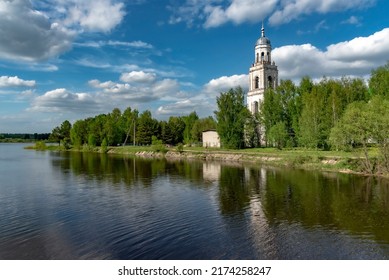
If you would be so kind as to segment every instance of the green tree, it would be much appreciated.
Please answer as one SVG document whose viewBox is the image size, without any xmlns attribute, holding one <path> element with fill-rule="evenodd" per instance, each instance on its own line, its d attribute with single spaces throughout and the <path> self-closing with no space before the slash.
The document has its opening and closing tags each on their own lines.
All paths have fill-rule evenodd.
<svg viewBox="0 0 389 280">
<path fill-rule="evenodd" d="M 122 129 L 125 133 L 126 134 L 125 139 L 123 143 L 124 145 L 128 142 L 131 142 L 135 144 L 136 132 L 136 127 L 139 113 L 137 109 L 132 110 L 130 106 L 123 112 L 122 116 L 122 120 L 121 123 L 123 128 Z"/>
<path fill-rule="evenodd" d="M 260 111 L 261 116 L 262 120 L 262 124 L 265 130 L 266 139 L 268 139 L 268 134 L 272 126 L 279 122 L 283 120 L 284 111 L 282 104 L 281 94 L 270 88 L 265 91 L 264 95 L 264 99 L 260 106 L 261 106 Z"/>
<path fill-rule="evenodd" d="M 288 136 L 287 129 L 284 122 L 281 121 L 271 127 L 270 132 L 269 130 L 268 135 L 270 143 L 277 147 L 279 149 L 281 149 L 285 147 L 287 143 L 288 139 Z"/>
<path fill-rule="evenodd" d="M 51 141 L 60 143 L 58 144 L 60 145 L 63 140 L 65 145 L 65 142 L 68 149 L 68 143 L 70 146 L 70 132 L 72 127 L 71 123 L 67 120 L 65 120 L 58 128 L 58 126 L 53 129 L 49 139 Z"/>
<path fill-rule="evenodd" d="M 190 144 L 194 142 L 191 131 L 195 123 L 199 118 L 196 112 L 194 111 L 188 115 L 183 117 L 184 122 L 185 122 L 184 139 L 184 143 L 186 144 Z"/>
<path fill-rule="evenodd" d="M 225 93 L 221 93 L 217 100 L 218 111 L 215 111 L 217 122 L 217 131 L 220 137 L 222 145 L 227 148 L 239 149 L 244 147 L 244 128 L 247 120 L 250 116 L 250 113 L 245 105 L 244 99 L 244 95 L 243 91 L 241 87 L 234 88 L 236 89 L 231 89 Z"/>
<path fill-rule="evenodd" d="M 152 113 L 148 110 L 146 110 L 139 116 L 137 128 L 137 142 L 141 145 L 150 145 L 152 142 L 152 136 L 156 136 L 158 139 L 159 133 L 159 122 L 156 120 L 152 118 Z"/>
<path fill-rule="evenodd" d="M 88 139 L 88 131 L 87 122 L 84 120 L 77 120 L 73 125 L 71 131 L 70 130 L 70 135 L 71 141 L 75 147 L 79 148 L 85 143 L 87 143 Z"/>
<path fill-rule="evenodd" d="M 328 137 L 330 128 L 328 124 L 330 123 L 329 117 L 326 114 L 326 108 L 327 104 L 326 97 L 326 91 L 323 85 L 314 85 L 311 92 L 305 92 L 302 97 L 303 102 L 303 106 L 301 116 L 299 120 L 299 132 L 298 139 L 300 145 L 309 148 L 326 148 L 326 141 Z"/>
<path fill-rule="evenodd" d="M 107 153 L 108 149 L 108 143 L 106 139 L 107 138 L 104 138 L 101 145 L 101 152 L 103 153 Z"/>
<path fill-rule="evenodd" d="M 109 146 L 110 145 L 116 145 L 122 142 L 122 140 L 124 133 L 122 130 L 121 121 L 122 120 L 121 116 L 121 112 L 118 108 L 114 108 L 112 112 L 106 116 L 104 126 L 103 135 L 102 137 L 106 139 Z"/>
<path fill-rule="evenodd" d="M 178 143 L 182 143 L 184 139 L 185 123 L 182 117 L 170 117 L 168 123 L 167 123 L 172 134 L 172 142 L 168 144 L 177 145 Z"/>
<path fill-rule="evenodd" d="M 331 131 L 330 140 L 331 144 L 335 148 L 351 149 L 356 146 L 362 146 L 364 157 L 363 165 L 364 171 L 369 173 L 380 172 L 389 172 L 389 100 L 385 100 L 383 96 L 375 96 L 372 100 L 367 103 L 363 102 L 355 102 L 350 104 L 345 111 L 341 119 Z M 380 161 L 378 167 L 371 159 L 368 152 L 368 148 L 371 143 L 377 143 L 379 150 L 379 157 Z"/>
<path fill-rule="evenodd" d="M 217 124 L 213 117 L 211 116 L 210 116 L 206 118 L 201 118 L 195 121 L 191 130 L 191 137 L 193 141 L 194 142 L 198 142 L 196 143 L 202 142 L 202 132 L 208 130 L 216 129 L 217 125 Z"/>
<path fill-rule="evenodd" d="M 374 95 L 380 95 L 386 97 L 384 98 L 389 98 L 389 62 L 387 62 L 387 64 L 376 69 L 372 71 L 371 76 L 369 82 L 369 87 L 371 91 Z"/>
</svg>

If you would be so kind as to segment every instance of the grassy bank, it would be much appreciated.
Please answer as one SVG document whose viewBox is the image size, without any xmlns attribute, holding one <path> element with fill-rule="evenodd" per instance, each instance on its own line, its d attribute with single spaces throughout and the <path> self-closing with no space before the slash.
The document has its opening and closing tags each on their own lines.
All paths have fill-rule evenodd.
<svg viewBox="0 0 389 280">
<path fill-rule="evenodd" d="M 190 160 L 199 160 L 233 162 L 242 162 L 269 165 L 272 166 L 285 166 L 291 168 L 300 168 L 310 170 L 316 170 L 337 172 L 361 174 L 365 174 L 363 167 L 363 156 L 362 151 L 357 150 L 352 152 L 312 150 L 298 148 L 281 150 L 274 148 L 261 148 L 237 150 L 195 147 L 189 147 L 181 148 L 173 147 L 167 148 L 162 152 L 158 151 L 152 146 L 120 146 L 116 147 L 109 147 L 104 150 L 99 147 L 77 149 L 73 148 L 69 151 L 82 152 L 94 152 L 101 153 L 106 152 L 110 154 L 156 158 L 164 157 L 169 159 Z M 59 146 L 44 145 L 44 143 L 38 143 L 34 146 L 27 147 L 25 148 L 40 150 L 64 150 L 64 148 Z M 378 152 L 376 148 L 369 149 L 369 155 L 372 159 L 377 158 Z M 378 175 L 387 177 L 389 174 L 380 174 Z"/>
<path fill-rule="evenodd" d="M 191 159 L 224 161 L 231 162 L 246 162 L 270 165 L 275 166 L 285 166 L 295 168 L 301 168 L 311 170 L 316 170 L 349 173 L 364 174 L 361 162 L 363 159 L 362 151 L 345 152 L 341 151 L 328 151 L 301 149 L 291 149 L 279 150 L 275 148 L 262 148 L 238 150 L 222 149 L 207 149 L 200 147 L 185 147 L 183 151 L 178 151 L 177 148 L 169 148 L 164 155 L 167 158 Z M 161 157 L 162 153 L 157 153 L 153 151 L 152 147 L 111 147 L 109 152 L 113 154 L 134 155 L 146 157 Z M 368 154 L 373 158 L 377 158 L 377 149 L 371 148 Z"/>
</svg>

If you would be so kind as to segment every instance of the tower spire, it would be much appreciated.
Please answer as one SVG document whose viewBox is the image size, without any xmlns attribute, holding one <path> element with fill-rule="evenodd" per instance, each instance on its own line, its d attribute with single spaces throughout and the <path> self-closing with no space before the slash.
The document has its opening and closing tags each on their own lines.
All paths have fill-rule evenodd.
<svg viewBox="0 0 389 280">
<path fill-rule="evenodd" d="M 261 35 L 261 37 L 265 37 L 265 32 L 264 23 L 262 19 L 262 22 Z"/>
</svg>

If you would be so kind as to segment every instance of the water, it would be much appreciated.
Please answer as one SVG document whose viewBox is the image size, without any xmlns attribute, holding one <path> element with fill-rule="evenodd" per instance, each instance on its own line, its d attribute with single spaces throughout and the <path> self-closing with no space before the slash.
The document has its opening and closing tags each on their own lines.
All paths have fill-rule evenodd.
<svg viewBox="0 0 389 280">
<path fill-rule="evenodd" d="M 0 259 L 389 259 L 389 185 L 388 181 L 342 174 L 324 173 L 230 164 L 133 159 L 107 155 L 31 151 L 18 144 L 0 144 Z"/>
</svg>

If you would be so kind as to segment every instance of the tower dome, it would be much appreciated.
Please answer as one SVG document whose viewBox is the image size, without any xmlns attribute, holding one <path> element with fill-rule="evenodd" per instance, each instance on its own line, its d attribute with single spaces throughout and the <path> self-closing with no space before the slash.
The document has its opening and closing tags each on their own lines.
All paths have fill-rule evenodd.
<svg viewBox="0 0 389 280">
<path fill-rule="evenodd" d="M 271 46 L 271 44 L 270 39 L 265 36 L 265 30 L 263 25 L 262 23 L 261 33 L 261 37 L 257 40 L 256 45 L 256 46 L 263 45 L 267 45 Z"/>
</svg>

